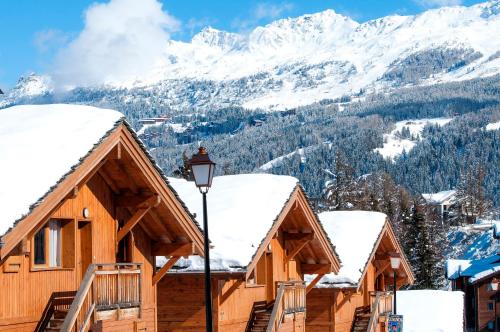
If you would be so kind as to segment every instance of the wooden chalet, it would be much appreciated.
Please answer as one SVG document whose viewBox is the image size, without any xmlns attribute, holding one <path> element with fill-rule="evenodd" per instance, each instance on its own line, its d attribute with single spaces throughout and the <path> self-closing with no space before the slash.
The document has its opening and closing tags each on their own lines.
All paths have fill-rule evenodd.
<svg viewBox="0 0 500 332">
<path fill-rule="evenodd" d="M 500 253 L 483 259 L 473 260 L 447 260 L 447 277 L 451 282 L 452 290 L 464 292 L 465 324 L 465 328 L 469 331 L 479 332 L 482 331 L 500 331 L 500 292 L 499 288 L 500 278 Z"/>
<path fill-rule="evenodd" d="M 127 331 L 157 331 L 157 283 L 167 271 L 155 269 L 155 255 L 172 256 L 203 254 L 202 232 L 120 113 L 86 106 L 66 105 L 44 105 L 40 106 L 19 106 L 0 110 L 0 295 L 0 331 Z"/>
<path fill-rule="evenodd" d="M 250 174 L 216 177 L 208 194 L 208 215 L 209 235 L 212 245 L 211 253 L 213 317 L 214 315 L 214 331 L 304 331 L 307 289 L 303 279 L 305 274 L 336 273 L 340 267 L 338 258 L 297 180 L 293 177 L 264 174 Z M 204 285 L 203 260 L 199 257 L 193 256 L 186 259 L 168 260 L 166 264 L 176 266 L 158 283 L 158 328 L 162 331 L 201 331 L 205 329 Z M 183 180 L 171 179 L 170 182 L 191 212 L 202 218 L 201 196 L 194 184 Z"/>
<path fill-rule="evenodd" d="M 394 280 L 389 258 L 389 254 L 399 253 L 402 258 L 400 267 L 397 273 L 397 287 L 414 283 L 414 278 L 411 269 L 388 221 L 386 215 L 378 212 L 358 211 L 336 211 L 319 213 L 319 218 L 329 237 L 336 246 L 336 250 L 342 261 L 342 266 L 337 276 L 332 274 L 308 279 L 309 287 L 315 286 L 307 295 L 307 310 L 306 331 L 319 331 L 342 332 L 359 331 L 378 332 L 387 331 L 384 322 L 388 313 L 392 312 L 393 299 L 391 290 Z"/>
</svg>

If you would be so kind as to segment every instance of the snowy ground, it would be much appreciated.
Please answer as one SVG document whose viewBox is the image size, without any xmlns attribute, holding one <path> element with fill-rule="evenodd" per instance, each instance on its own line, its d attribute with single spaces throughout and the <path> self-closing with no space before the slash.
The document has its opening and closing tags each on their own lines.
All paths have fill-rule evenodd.
<svg viewBox="0 0 500 332">
<path fill-rule="evenodd" d="M 399 291 L 397 294 L 397 313 L 403 315 L 403 328 L 405 332 L 458 332 L 463 331 L 463 292 L 456 292 L 432 290 L 411 290 L 409 291 Z"/>
<path fill-rule="evenodd" d="M 499 130 L 500 128 L 500 121 L 496 121 L 498 122 L 490 123 L 487 125 L 486 126 L 486 130 L 488 131 Z"/>
<path fill-rule="evenodd" d="M 430 119 L 407 120 L 396 122 L 395 127 L 389 134 L 384 134 L 384 144 L 382 148 L 377 148 L 373 151 L 380 153 L 384 158 L 393 160 L 405 151 L 408 152 L 422 139 L 421 135 L 425 126 L 431 124 L 443 126 L 450 122 L 453 118 L 434 118 Z M 406 126 L 409 130 L 411 137 L 409 138 L 403 138 L 400 136 L 402 131 Z"/>
<path fill-rule="evenodd" d="M 189 127 L 191 125 L 187 124 L 185 125 L 180 123 L 176 123 L 156 122 L 158 123 L 150 124 L 145 124 L 141 127 L 137 133 L 139 136 L 144 134 L 147 128 L 158 127 L 164 125 L 169 127 L 176 133 L 182 133 L 186 131 Z"/>
</svg>

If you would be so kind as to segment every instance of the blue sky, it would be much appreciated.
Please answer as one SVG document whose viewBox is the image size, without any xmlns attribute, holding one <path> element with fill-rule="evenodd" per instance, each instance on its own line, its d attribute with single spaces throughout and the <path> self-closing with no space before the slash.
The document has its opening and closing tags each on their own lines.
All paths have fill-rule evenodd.
<svg viewBox="0 0 500 332">
<path fill-rule="evenodd" d="M 283 17 L 292 17 L 324 10 L 329 8 L 361 22 L 396 13 L 406 15 L 415 14 L 430 8 L 453 4 L 471 5 L 482 1 L 475 0 L 359 0 L 355 1 L 343 0 L 290 0 L 286 1 L 272 0 L 263 1 L 227 0 L 162 0 L 163 10 L 169 13 L 177 23 L 169 32 L 169 38 L 187 40 L 204 26 L 209 25 L 219 29 L 230 31 L 247 31 L 258 25 L 262 25 Z M 102 3 L 107 1 L 73 0 L 50 0 L 46 1 L 30 0 L 3 0 L 0 4 L 0 87 L 6 88 L 12 87 L 20 76 L 32 71 L 40 73 L 48 72 L 55 67 L 54 57 L 69 43 L 77 37 L 85 26 L 84 19 L 87 8 L 96 2 Z M 112 0 L 116 1 L 134 1 L 139 2 L 144 0 Z"/>
</svg>

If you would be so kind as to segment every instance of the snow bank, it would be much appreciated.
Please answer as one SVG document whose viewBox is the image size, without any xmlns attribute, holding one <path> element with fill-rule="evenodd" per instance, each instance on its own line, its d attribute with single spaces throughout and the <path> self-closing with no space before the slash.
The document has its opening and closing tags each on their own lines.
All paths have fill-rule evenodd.
<svg viewBox="0 0 500 332">
<path fill-rule="evenodd" d="M 498 121 L 496 122 L 487 124 L 485 129 L 488 131 L 499 130 L 500 128 L 500 121 Z"/>
<path fill-rule="evenodd" d="M 324 276 L 318 284 L 318 287 L 344 287 L 347 285 L 357 285 L 361 277 L 367 262 L 373 250 L 386 221 L 386 215 L 380 212 L 362 211 L 332 211 L 330 212 L 324 212 L 319 214 L 320 220 L 331 241 L 334 245 L 342 263 L 342 265 L 338 275 L 330 274 Z"/>
<path fill-rule="evenodd" d="M 425 127 L 430 124 L 443 126 L 450 122 L 453 118 L 435 118 L 431 119 L 407 120 L 396 122 L 395 127 L 389 134 L 383 134 L 384 142 L 383 147 L 374 149 L 375 152 L 377 152 L 387 159 L 393 160 L 404 152 L 409 152 L 418 142 L 421 138 L 422 133 Z M 409 128 L 410 138 L 401 138 L 400 136 L 404 127 Z"/>
<path fill-rule="evenodd" d="M 461 292 L 454 292 L 434 290 L 412 290 L 408 291 L 397 291 L 397 313 L 404 316 L 403 327 L 405 332 L 459 332 L 463 331 L 464 300 L 464 294 Z"/>
<path fill-rule="evenodd" d="M 87 106 L 56 104 L 54 105 L 28 105 L 11 107 L 0 111 L 0 200 L 2 204 L 0 211 L 0 235 L 4 234 L 16 221 L 28 213 L 31 205 L 37 202 L 41 198 L 93 148 L 115 125 L 123 116 L 121 113 L 107 109 L 101 109 Z"/>
<path fill-rule="evenodd" d="M 298 180 L 294 177 L 265 174 L 247 174 L 215 177 L 211 188 L 207 196 L 208 212 L 209 237 L 213 247 L 210 252 L 211 260 L 211 267 L 215 270 L 225 270 L 246 267 L 250 262 L 253 256 L 296 187 Z M 202 197 L 194 183 L 181 179 L 170 178 L 169 182 L 179 195 L 181 199 L 187 206 L 190 212 L 196 214 L 196 218 L 201 225 L 203 220 Z M 177 264 L 189 270 L 203 270 L 202 260 L 198 257 L 190 257 L 188 261 L 184 260 Z M 161 265 L 164 261 L 160 259 L 157 263 Z"/>
</svg>

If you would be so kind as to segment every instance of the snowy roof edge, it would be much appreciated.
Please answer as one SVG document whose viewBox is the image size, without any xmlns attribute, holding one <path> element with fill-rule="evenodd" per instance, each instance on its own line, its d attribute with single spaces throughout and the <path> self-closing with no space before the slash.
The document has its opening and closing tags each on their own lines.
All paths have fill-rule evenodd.
<svg viewBox="0 0 500 332">
<path fill-rule="evenodd" d="M 170 184 L 165 174 L 156 161 L 147 150 L 146 146 L 144 144 L 130 124 L 127 122 L 125 115 L 118 120 L 114 124 L 92 147 L 86 154 L 79 159 L 78 163 L 70 167 L 69 171 L 67 172 L 38 199 L 37 201 L 30 205 L 28 212 L 21 217 L 15 220 L 10 228 L 5 233 L 0 235 L 0 240 L 11 231 L 23 220 L 32 213 L 34 209 L 38 206 L 71 174 L 93 153 L 98 146 L 116 130 L 119 126 L 123 124 L 131 134 L 134 139 L 148 159 L 164 181 L 167 186 L 172 192 L 183 208 L 190 217 L 192 221 L 201 232 L 202 232 L 200 225 L 198 223 L 178 194 Z M 0 241 L 0 249 L 2 246 L 2 241 Z"/>
</svg>

